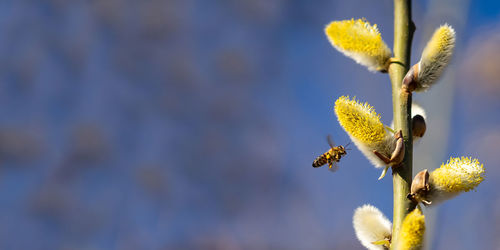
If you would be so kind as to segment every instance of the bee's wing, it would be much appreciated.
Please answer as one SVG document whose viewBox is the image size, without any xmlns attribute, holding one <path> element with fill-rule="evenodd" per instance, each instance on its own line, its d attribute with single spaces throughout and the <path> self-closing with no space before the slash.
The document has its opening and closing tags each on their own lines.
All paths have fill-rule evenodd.
<svg viewBox="0 0 500 250">
<path fill-rule="evenodd" d="M 333 140 L 332 136 L 329 134 L 327 137 L 327 141 L 331 148 L 334 148 L 335 146 L 335 142 Z"/>
<path fill-rule="evenodd" d="M 338 163 L 334 161 L 332 161 L 330 165 L 329 163 L 329 166 L 328 170 L 332 172 L 336 172 L 339 168 Z"/>
</svg>

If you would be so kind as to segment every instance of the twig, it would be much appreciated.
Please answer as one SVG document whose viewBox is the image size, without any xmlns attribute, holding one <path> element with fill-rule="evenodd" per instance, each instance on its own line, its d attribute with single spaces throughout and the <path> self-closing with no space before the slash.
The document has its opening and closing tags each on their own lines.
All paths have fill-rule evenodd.
<svg viewBox="0 0 500 250">
<path fill-rule="evenodd" d="M 394 58 L 399 62 L 404 63 L 391 63 L 389 67 L 389 74 L 392 84 L 393 107 L 394 117 L 394 131 L 402 130 L 405 147 L 405 155 L 403 161 L 400 165 L 393 167 L 393 192 L 394 198 L 393 221 L 393 226 L 391 248 L 392 250 L 397 244 L 399 230 L 403 220 L 413 206 L 407 196 L 410 190 L 412 175 L 412 154 L 411 111 L 412 96 L 410 92 L 402 91 L 401 87 L 403 78 L 409 68 L 410 62 L 410 56 L 412 39 L 415 28 L 411 18 L 411 0 L 394 0 Z"/>
</svg>

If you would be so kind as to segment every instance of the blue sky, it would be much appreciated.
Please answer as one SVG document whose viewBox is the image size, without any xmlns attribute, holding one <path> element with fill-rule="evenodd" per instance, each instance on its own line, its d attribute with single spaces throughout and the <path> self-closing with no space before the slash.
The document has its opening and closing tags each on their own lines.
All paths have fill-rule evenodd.
<svg viewBox="0 0 500 250">
<path fill-rule="evenodd" d="M 372 104 L 387 125 L 392 119 L 391 91 L 387 75 L 371 73 L 333 49 L 323 34 L 324 25 L 333 20 L 365 17 L 379 27 L 385 41 L 392 46 L 392 1 L 270 1 L 161 1 L 141 2 L 123 1 L 74 2 L 54 1 L 41 3 L 5 2 L 0 5 L 0 64 L 0 203 L 0 249 L 294 249 L 363 249 L 355 238 L 351 220 L 354 208 L 368 203 L 380 208 L 390 219 L 392 212 L 392 184 L 390 176 L 377 182 L 380 173 L 355 149 L 342 159 L 339 171 L 333 174 L 323 168 L 314 169 L 310 166 L 316 156 L 327 150 L 326 135 L 330 133 L 339 145 L 350 141 L 333 114 L 333 103 L 339 96 L 349 95 Z M 492 249 L 498 246 L 498 184 L 494 181 L 500 174 L 495 168 L 500 162 L 495 156 L 496 138 L 500 138 L 498 78 L 491 78 L 495 70 L 477 73 L 496 62 L 495 36 L 500 30 L 500 4 L 496 1 L 464 1 L 438 10 L 431 2 L 414 1 L 413 15 L 417 28 L 414 39 L 412 62 L 417 61 L 423 46 L 435 27 L 446 21 L 457 29 L 457 50 L 451 65 L 440 83 L 428 92 L 414 96 L 429 111 L 429 135 L 415 147 L 425 168 L 434 168 L 451 156 L 470 155 L 483 161 L 488 175 L 477 191 L 464 194 L 427 213 L 435 219 L 433 249 Z"/>
</svg>

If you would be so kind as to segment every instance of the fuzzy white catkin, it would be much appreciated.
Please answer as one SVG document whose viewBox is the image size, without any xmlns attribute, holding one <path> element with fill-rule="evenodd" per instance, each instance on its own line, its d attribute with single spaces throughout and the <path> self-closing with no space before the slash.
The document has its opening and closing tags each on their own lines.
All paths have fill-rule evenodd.
<svg viewBox="0 0 500 250">
<path fill-rule="evenodd" d="M 431 87 L 438 79 L 448 64 L 452 56 L 455 45 L 455 31 L 450 25 L 444 24 L 437 29 L 423 51 L 421 59 L 418 64 L 418 77 L 417 75 L 418 83 L 415 91 L 424 91 Z"/>
<path fill-rule="evenodd" d="M 375 207 L 367 204 L 363 206 L 356 209 L 353 218 L 353 224 L 357 238 L 361 243 L 364 246 L 368 249 L 373 250 L 380 250 L 387 249 L 382 245 L 377 245 L 373 244 L 373 242 L 382 240 L 386 239 L 390 239 L 392 231 L 392 223 Z"/>
</svg>

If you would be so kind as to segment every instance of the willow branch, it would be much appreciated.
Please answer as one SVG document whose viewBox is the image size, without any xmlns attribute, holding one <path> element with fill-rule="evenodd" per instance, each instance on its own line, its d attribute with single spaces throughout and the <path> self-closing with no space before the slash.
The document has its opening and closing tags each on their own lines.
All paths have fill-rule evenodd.
<svg viewBox="0 0 500 250">
<path fill-rule="evenodd" d="M 393 224 L 391 248 L 397 245 L 399 229 L 404 218 L 410 212 L 412 205 L 410 201 L 406 197 L 410 190 L 412 174 L 412 144 L 411 121 L 411 109 L 412 97 L 410 92 L 401 90 L 402 80 L 409 68 L 410 60 L 411 44 L 415 27 L 411 19 L 411 0 L 394 0 L 394 60 L 401 63 L 391 63 L 389 67 L 389 75 L 391 80 L 392 86 L 393 107 L 395 131 L 402 131 L 405 148 L 405 155 L 403 161 L 400 165 L 393 167 L 393 193 L 394 197 Z"/>
</svg>

